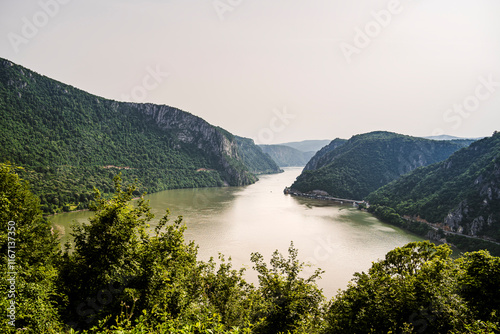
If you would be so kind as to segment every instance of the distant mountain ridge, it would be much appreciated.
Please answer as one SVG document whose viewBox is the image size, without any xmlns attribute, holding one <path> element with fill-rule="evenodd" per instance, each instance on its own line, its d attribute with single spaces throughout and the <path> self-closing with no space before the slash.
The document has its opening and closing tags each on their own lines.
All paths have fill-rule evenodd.
<svg viewBox="0 0 500 334">
<path fill-rule="evenodd" d="M 263 174 L 278 173 L 283 171 L 278 167 L 282 167 L 271 156 L 264 151 L 260 145 L 256 145 L 252 139 L 235 136 L 238 147 L 242 161 L 246 165 L 250 172 L 257 174 Z"/>
<path fill-rule="evenodd" d="M 336 138 L 327 145 L 322 148 L 311 158 L 305 166 L 304 170 L 314 170 L 319 168 L 329 163 L 327 161 L 331 161 L 334 154 L 335 149 L 339 147 L 348 141 L 344 139 Z"/>
<path fill-rule="evenodd" d="M 382 186 L 419 167 L 426 166 L 444 160 L 461 148 L 467 146 L 468 142 L 459 143 L 448 141 L 436 141 L 381 131 L 353 136 L 350 140 L 337 139 L 315 154 L 302 173 L 290 188 L 303 192 L 309 192 L 315 190 L 322 190 L 334 197 L 359 200 L 363 199 L 369 194 Z"/>
<path fill-rule="evenodd" d="M 275 145 L 286 146 L 291 147 L 297 150 L 304 152 L 311 152 L 311 151 L 315 152 L 319 150 L 330 142 L 330 140 L 305 140 L 303 141 L 293 142 L 289 142 L 277 144 Z"/>
<path fill-rule="evenodd" d="M 259 145 L 263 152 L 267 154 L 281 167 L 290 167 L 305 166 L 310 159 L 315 153 L 314 151 L 304 152 L 285 145 Z"/>
<path fill-rule="evenodd" d="M 154 192 L 167 189 L 230 185 L 234 186 L 250 184 L 258 180 L 252 172 L 279 170 L 277 165 L 270 161 L 260 169 L 258 163 L 247 166 L 243 161 L 237 139 L 227 131 L 211 125 L 202 119 L 179 109 L 164 105 L 117 102 L 96 96 L 44 76 L 4 59 L 0 59 L 0 128 L 0 162 L 9 161 L 24 167 L 22 174 L 32 185 L 34 192 L 40 196 L 43 209 L 47 212 L 85 207 L 92 195 L 94 185 L 104 192 L 111 192 L 113 187 L 112 176 L 121 171 L 125 182 L 133 182 L 137 177 L 140 191 Z M 254 144 L 256 158 L 269 159 Z"/>
<path fill-rule="evenodd" d="M 470 138 L 465 138 L 447 135 L 438 135 L 434 136 L 430 136 L 422 137 L 422 138 L 434 140 L 461 140 L 476 141 L 484 138 L 486 137 Z"/>
<path fill-rule="evenodd" d="M 440 224 L 445 230 L 471 236 L 481 236 L 500 241 L 500 133 L 496 133 L 492 136 L 475 142 L 468 147 L 458 151 L 444 161 L 416 170 L 381 188 L 368 196 L 368 201 L 373 205 L 381 205 L 393 208 L 398 214 L 418 217 L 430 222 Z"/>
</svg>

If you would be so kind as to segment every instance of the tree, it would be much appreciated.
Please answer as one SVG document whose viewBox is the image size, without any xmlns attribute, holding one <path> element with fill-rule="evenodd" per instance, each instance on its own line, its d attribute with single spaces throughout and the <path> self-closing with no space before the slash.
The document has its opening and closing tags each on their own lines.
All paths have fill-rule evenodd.
<svg viewBox="0 0 500 334">
<path fill-rule="evenodd" d="M 204 277 L 205 283 L 205 293 L 211 307 L 210 312 L 219 314 L 223 323 L 231 327 L 235 326 L 246 327 L 251 323 L 252 313 L 262 300 L 255 290 L 253 284 L 248 284 L 244 279 L 244 267 L 238 270 L 232 269 L 231 257 L 227 261 L 222 254 L 219 254 L 219 265 L 217 266 L 212 257 L 206 265 Z"/>
<path fill-rule="evenodd" d="M 41 333 L 60 330 L 61 326 L 56 305 L 58 298 L 55 287 L 56 263 L 59 253 L 59 244 L 57 238 L 57 234 L 52 232 L 49 222 L 42 215 L 39 199 L 32 194 L 27 183 L 21 180 L 17 173 L 21 169 L 8 163 L 1 163 L 0 168 L 0 218 L 3 230 L 0 234 L 0 238 L 2 277 L 6 279 L 0 280 L 0 288 L 4 293 L 9 292 L 6 298 L 1 298 L 0 303 L 3 310 L 14 309 L 14 313 L 8 312 L 13 315 L 9 320 L 15 320 L 9 325 L 4 319 L 0 328 L 2 332 L 7 333 L 17 328 L 26 328 L 29 333 Z M 15 301 L 14 308 L 9 303 Z"/>
<path fill-rule="evenodd" d="M 274 333 L 298 330 L 310 331 L 320 316 L 320 305 L 324 298 L 321 291 L 317 286 L 315 282 L 323 272 L 318 268 L 309 278 L 303 278 L 299 276 L 304 264 L 297 260 L 298 252 L 294 247 L 292 242 L 288 250 L 288 259 L 286 259 L 276 250 L 273 254 L 270 263 L 272 268 L 268 268 L 261 253 L 252 253 L 251 260 L 254 264 L 254 269 L 259 273 L 258 277 L 260 285 L 258 290 L 264 302 L 259 312 L 255 315 L 264 320 L 257 327 L 257 333 Z"/>
<path fill-rule="evenodd" d="M 409 243 L 403 247 L 394 249 L 387 254 L 384 260 L 374 263 L 367 273 L 357 273 L 347 289 L 338 294 L 330 304 L 327 319 L 327 333 L 342 333 L 397 332 L 413 330 L 420 332 L 445 333 L 454 330 L 461 330 L 471 320 L 470 313 L 463 299 L 459 293 L 459 284 L 457 278 L 461 272 L 451 257 L 451 249 L 446 245 L 437 246 L 426 241 Z"/>
<path fill-rule="evenodd" d="M 92 209 L 96 211 L 95 215 L 89 219 L 89 224 L 73 227 L 74 251 L 70 252 L 68 244 L 61 270 L 59 279 L 62 291 L 68 296 L 69 304 L 65 315 L 67 320 L 74 321 L 80 326 L 85 327 L 108 314 L 112 314 L 118 311 L 121 307 L 120 303 L 125 297 L 126 292 L 125 288 L 131 279 L 141 271 L 140 260 L 144 247 L 144 243 L 147 238 L 146 225 L 153 217 L 145 200 L 141 199 L 135 207 L 128 203 L 133 199 L 134 186 L 129 186 L 126 190 L 122 189 L 120 175 L 114 177 L 115 189 L 115 195 L 109 200 L 105 200 L 96 188 L 95 193 L 95 198 Z"/>
<path fill-rule="evenodd" d="M 461 294 L 465 299 L 473 311 L 476 318 L 485 321 L 500 322 L 500 258 L 491 256 L 487 251 L 482 250 L 477 252 L 467 253 L 457 261 L 464 271 L 459 280 L 461 288 Z"/>
</svg>

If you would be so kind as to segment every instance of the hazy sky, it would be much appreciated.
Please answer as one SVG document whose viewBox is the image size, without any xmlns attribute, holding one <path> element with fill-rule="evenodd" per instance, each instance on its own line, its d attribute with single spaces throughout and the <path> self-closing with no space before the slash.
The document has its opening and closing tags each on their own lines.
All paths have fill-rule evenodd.
<svg viewBox="0 0 500 334">
<path fill-rule="evenodd" d="M 192 113 L 235 134 L 252 138 L 261 143 L 275 143 L 308 139 L 347 138 L 355 134 L 376 130 L 385 130 L 419 136 L 445 133 L 465 137 L 489 136 L 495 130 L 500 130 L 500 1 L 496 0 L 213 0 L 39 0 L 0 0 L 0 56 L 45 75 L 105 98 L 170 105 Z"/>
</svg>

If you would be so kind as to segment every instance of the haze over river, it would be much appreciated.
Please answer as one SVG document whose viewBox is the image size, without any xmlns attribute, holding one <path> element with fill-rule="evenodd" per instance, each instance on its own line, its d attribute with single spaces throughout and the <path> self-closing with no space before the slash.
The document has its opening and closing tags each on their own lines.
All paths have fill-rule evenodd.
<svg viewBox="0 0 500 334">
<path fill-rule="evenodd" d="M 146 196 L 156 217 L 153 226 L 160 219 L 167 208 L 171 210 L 171 222 L 179 215 L 183 215 L 187 230 L 185 234 L 186 240 L 194 240 L 199 246 L 199 260 L 207 260 L 212 256 L 216 259 L 219 252 L 232 258 L 234 268 L 248 267 L 246 275 L 249 281 L 257 283 L 257 276 L 249 259 L 252 252 L 261 252 L 268 263 L 273 252 L 277 249 L 285 256 L 291 241 L 298 250 L 300 260 L 313 264 L 313 268 L 305 268 L 305 274 L 312 273 L 314 268 L 319 267 L 325 271 L 318 283 L 328 298 L 334 296 L 338 289 L 344 289 L 354 273 L 367 270 L 373 261 L 383 258 L 388 251 L 412 241 L 423 240 L 418 237 L 390 225 L 384 224 L 369 214 L 355 209 L 350 205 L 341 205 L 326 201 L 320 201 L 283 195 L 283 188 L 291 185 L 303 168 L 298 167 L 284 168 L 285 173 L 270 175 L 262 175 L 257 183 L 249 186 L 239 187 L 169 190 Z M 93 212 L 84 211 L 61 214 L 49 217 L 63 235 L 63 243 L 67 240 L 73 220 L 84 223 Z"/>
</svg>

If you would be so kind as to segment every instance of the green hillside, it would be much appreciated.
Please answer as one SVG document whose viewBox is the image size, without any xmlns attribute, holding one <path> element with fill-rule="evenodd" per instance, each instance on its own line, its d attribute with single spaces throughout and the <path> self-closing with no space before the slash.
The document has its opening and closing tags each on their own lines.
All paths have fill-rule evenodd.
<svg viewBox="0 0 500 334">
<path fill-rule="evenodd" d="M 317 169 L 327 164 L 331 161 L 336 154 L 335 149 L 339 147 L 348 141 L 344 139 L 337 138 L 332 140 L 329 144 L 320 149 L 308 162 L 305 166 L 303 170 L 312 170 Z"/>
<path fill-rule="evenodd" d="M 38 74 L 4 59 L 0 59 L 0 162 L 9 161 L 25 168 L 22 177 L 30 181 L 35 193 L 41 197 L 42 207 L 45 213 L 86 207 L 94 186 L 106 192 L 112 192 L 112 176 L 121 172 L 125 181 L 130 182 L 139 178 L 139 191 L 152 192 L 175 188 L 207 187 L 229 185 L 243 185 L 255 182 L 256 178 L 242 161 L 237 142 L 229 132 L 213 126 L 196 116 L 172 107 L 149 104 L 123 103 L 98 97 Z M 254 163 L 250 168 L 258 172 L 258 168 Z"/>
<path fill-rule="evenodd" d="M 447 158 L 456 151 L 466 145 L 447 141 L 436 141 L 413 137 L 387 132 L 378 131 L 354 136 L 345 143 L 339 140 L 338 145 L 333 145 L 330 151 L 321 150 L 313 159 L 318 160 L 313 170 L 304 170 L 291 187 L 302 192 L 307 192 L 315 190 L 322 190 L 327 192 L 332 196 L 342 198 L 359 200 L 365 198 L 368 194 L 386 184 L 417 168 L 441 161 Z"/>
<path fill-rule="evenodd" d="M 367 198 L 372 205 L 379 205 L 391 207 L 398 213 L 402 215 L 418 216 L 432 223 L 440 223 L 444 229 L 468 235 L 477 235 L 500 240 L 500 133 L 496 133 L 491 137 L 475 142 L 468 147 L 457 152 L 446 160 L 433 165 L 418 169 L 403 177 L 370 194 Z"/>
<path fill-rule="evenodd" d="M 260 146 L 256 145 L 252 139 L 235 136 L 242 162 L 247 166 L 250 172 L 257 174 L 264 174 L 277 173 L 281 172 L 281 170 L 276 162 L 267 153 L 262 150 Z"/>
<path fill-rule="evenodd" d="M 281 167 L 305 166 L 310 159 L 315 153 L 314 151 L 304 152 L 301 151 L 288 146 L 280 145 L 259 145 L 263 152 L 267 154 Z"/>
</svg>

